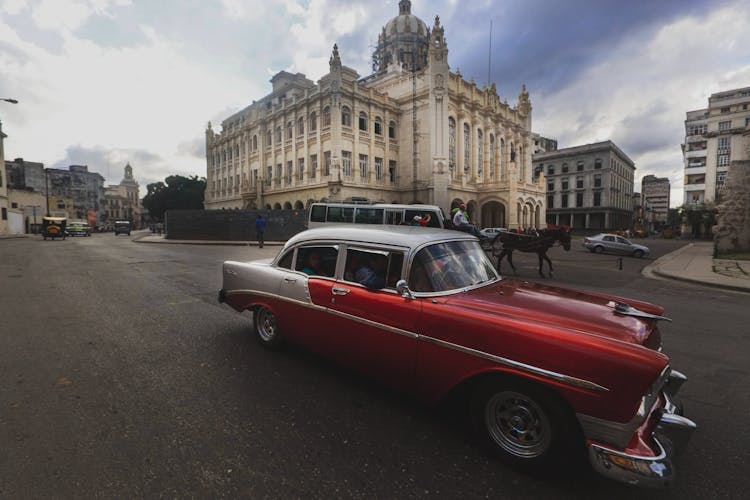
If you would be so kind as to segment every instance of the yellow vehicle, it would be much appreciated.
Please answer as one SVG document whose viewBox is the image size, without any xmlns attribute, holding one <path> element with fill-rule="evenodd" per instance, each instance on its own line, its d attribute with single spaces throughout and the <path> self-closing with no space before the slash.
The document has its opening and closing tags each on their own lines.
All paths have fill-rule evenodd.
<svg viewBox="0 0 750 500">
<path fill-rule="evenodd" d="M 66 230 L 66 225 L 67 219 L 63 217 L 42 217 L 42 235 L 45 241 L 48 237 L 52 239 L 59 238 L 65 239 L 67 235 Z"/>
</svg>

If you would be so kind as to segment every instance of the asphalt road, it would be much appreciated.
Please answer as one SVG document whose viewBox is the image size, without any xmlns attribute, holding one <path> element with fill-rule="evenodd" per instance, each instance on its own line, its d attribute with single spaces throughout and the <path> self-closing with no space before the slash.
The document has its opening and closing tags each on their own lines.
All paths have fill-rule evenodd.
<svg viewBox="0 0 750 500">
<path fill-rule="evenodd" d="M 277 248 L 143 244 L 126 237 L 100 233 L 89 238 L 48 241 L 33 239 L 0 239 L 0 498 L 225 497 L 280 498 L 747 498 L 749 451 L 748 305 L 749 295 L 642 277 L 639 270 L 650 261 L 625 257 L 620 271 L 617 257 L 589 254 L 576 240 L 570 252 L 552 249 L 556 283 L 662 303 L 675 323 L 663 324 L 664 350 L 673 356 L 673 366 L 689 376 L 682 393 L 687 415 L 700 425 L 685 453 L 677 459 L 680 480 L 667 492 L 637 489 L 602 479 L 580 466 L 560 473 L 529 473 L 506 466 L 478 447 L 451 408 L 428 408 L 302 351 L 268 352 L 250 336 L 250 315 L 240 315 L 216 301 L 221 261 L 273 256 Z M 537 280 L 535 257 L 515 254 L 519 276 Z M 679 247 L 680 242 L 648 240 L 655 257 Z"/>
</svg>

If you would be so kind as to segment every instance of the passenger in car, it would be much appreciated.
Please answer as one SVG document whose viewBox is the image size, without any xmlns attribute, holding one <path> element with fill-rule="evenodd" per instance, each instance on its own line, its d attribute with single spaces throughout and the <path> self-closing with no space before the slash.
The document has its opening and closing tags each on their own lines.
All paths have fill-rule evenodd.
<svg viewBox="0 0 750 500">
<path fill-rule="evenodd" d="M 313 251 L 308 255 L 307 264 L 302 270 L 305 274 L 312 275 L 325 275 L 322 265 L 322 261 L 320 255 L 317 251 Z"/>
<path fill-rule="evenodd" d="M 385 277 L 387 266 L 387 258 L 381 254 L 372 254 L 367 260 L 362 263 L 355 273 L 354 277 L 357 282 L 368 288 L 377 289 L 385 288 Z"/>
</svg>

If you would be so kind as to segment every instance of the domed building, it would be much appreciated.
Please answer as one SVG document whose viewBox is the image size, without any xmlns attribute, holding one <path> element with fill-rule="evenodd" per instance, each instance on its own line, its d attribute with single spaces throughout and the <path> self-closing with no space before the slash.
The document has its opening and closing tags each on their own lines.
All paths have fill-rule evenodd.
<svg viewBox="0 0 750 500">
<path fill-rule="evenodd" d="M 427 53 L 429 45 L 430 31 L 426 24 L 420 19 L 411 13 L 411 2 L 407 0 L 400 0 L 399 5 L 399 15 L 388 22 L 383 28 L 379 36 L 377 46 L 373 54 L 373 71 L 377 74 L 381 74 L 387 71 L 388 66 L 398 64 L 409 69 L 422 70 L 427 66 Z"/>
<path fill-rule="evenodd" d="M 336 44 L 329 60 L 329 71 L 315 83 L 299 73 L 280 72 L 271 79 L 271 93 L 222 121 L 220 132 L 209 123 L 206 132 L 207 176 L 205 208 L 302 209 L 314 201 L 359 198 L 392 203 L 426 203 L 438 205 L 447 213 L 453 206 L 466 202 L 472 221 L 482 226 L 539 227 L 545 222 L 544 204 L 545 188 L 543 174 L 535 175 L 531 165 L 531 102 L 524 86 L 513 106 L 499 96 L 495 84 L 480 87 L 450 68 L 444 29 L 436 15 L 431 28 L 411 12 L 411 1 L 400 0 L 398 15 L 383 26 L 373 53 L 373 74 L 363 77 L 343 63 Z"/>
</svg>

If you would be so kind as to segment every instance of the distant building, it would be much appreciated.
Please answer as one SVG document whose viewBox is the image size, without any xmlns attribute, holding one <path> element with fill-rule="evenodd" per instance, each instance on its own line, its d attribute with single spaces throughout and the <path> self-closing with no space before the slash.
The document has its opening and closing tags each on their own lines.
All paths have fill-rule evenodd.
<svg viewBox="0 0 750 500">
<path fill-rule="evenodd" d="M 533 156 L 534 171 L 546 175 L 547 196 L 546 219 L 547 224 L 567 225 L 575 229 L 625 229 L 631 227 L 633 214 L 633 200 L 635 163 L 610 140 L 597 143 L 561 149 L 551 152 L 537 154 Z"/>
<path fill-rule="evenodd" d="M 750 87 L 746 87 L 712 94 L 709 98 L 707 108 L 687 112 L 685 123 L 685 140 L 682 146 L 685 173 L 684 192 L 684 204 L 689 205 L 699 205 L 716 202 L 720 191 L 725 182 L 731 161 L 741 151 L 742 135 L 750 121 Z"/>
<path fill-rule="evenodd" d="M 130 220 L 135 230 L 141 228 L 141 207 L 139 193 L 139 186 L 133 176 L 133 170 L 129 162 L 124 168 L 124 177 L 119 184 L 107 186 L 105 190 L 101 223 L 113 223 L 117 220 Z"/>
<path fill-rule="evenodd" d="M 37 233 L 41 223 L 41 217 L 46 214 L 46 194 L 44 184 L 44 167 L 43 163 L 26 161 L 21 157 L 14 160 L 5 162 L 8 188 L 8 201 L 9 209 L 20 214 L 21 220 L 20 226 L 23 233 Z"/>
<path fill-rule="evenodd" d="M 514 106 L 499 96 L 495 84 L 480 86 L 449 65 L 449 53 L 443 27 L 437 17 L 431 27 L 411 13 L 411 1 L 399 0 L 399 13 L 380 30 L 373 54 L 373 74 L 362 77 L 343 64 L 336 45 L 329 60 L 329 71 L 315 83 L 302 74 L 278 73 L 271 80 L 272 92 L 223 120 L 220 132 L 209 126 L 205 132 L 207 168 L 205 198 L 206 209 L 238 208 L 301 209 L 315 201 L 354 198 L 397 203 L 419 202 L 439 205 L 445 212 L 464 202 L 473 221 L 484 226 L 537 226 L 544 222 L 544 181 L 532 174 L 531 163 L 531 100 L 524 85 Z"/>
<path fill-rule="evenodd" d="M 91 225 L 96 225 L 102 216 L 104 193 L 104 179 L 100 174 L 88 171 L 88 166 L 82 165 L 71 165 L 68 170 L 56 169 L 47 169 L 49 196 L 50 213 L 54 215 L 64 215 L 71 219 L 85 220 Z"/>
<path fill-rule="evenodd" d="M 531 137 L 532 153 L 535 154 L 545 152 L 557 151 L 558 147 L 558 143 L 556 139 L 552 139 L 544 137 L 539 134 L 535 133 L 531 133 Z"/>
<path fill-rule="evenodd" d="M 642 180 L 641 191 L 645 206 L 649 207 L 648 218 L 649 216 L 650 229 L 655 229 L 667 223 L 670 203 L 670 192 L 671 186 L 668 178 L 659 178 L 653 175 L 645 175 Z"/>
<path fill-rule="evenodd" d="M 5 161 L 7 172 L 9 188 L 19 190 L 33 191 L 40 193 L 45 193 L 45 177 L 44 164 L 40 162 L 27 161 L 22 158 L 16 158 L 14 161 Z"/>
</svg>

